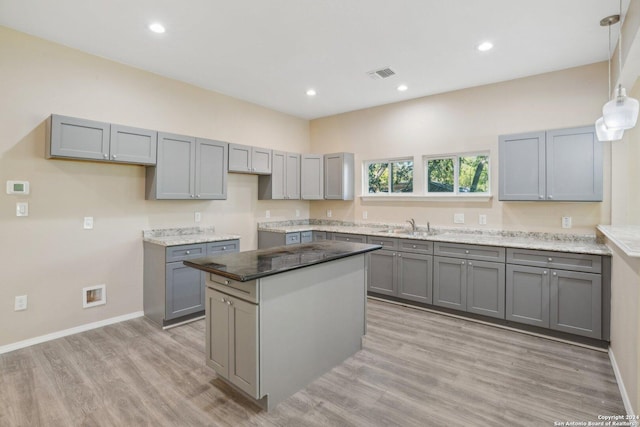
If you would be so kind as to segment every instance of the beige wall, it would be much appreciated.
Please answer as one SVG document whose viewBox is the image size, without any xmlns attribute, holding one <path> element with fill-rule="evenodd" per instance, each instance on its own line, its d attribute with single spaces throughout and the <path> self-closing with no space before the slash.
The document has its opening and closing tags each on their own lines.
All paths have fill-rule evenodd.
<svg viewBox="0 0 640 427">
<path fill-rule="evenodd" d="M 0 258 L 3 266 L 0 275 L 0 346 L 76 326 L 142 310 L 142 229 L 161 227 L 194 226 L 194 211 L 203 212 L 202 225 L 214 225 L 219 232 L 241 234 L 241 249 L 256 248 L 256 223 L 268 208 L 273 218 L 293 218 L 298 208 L 303 218 L 308 216 L 309 202 L 277 202 L 257 201 L 257 176 L 229 174 L 227 201 L 145 201 L 144 196 L 144 167 L 61 160 L 45 160 L 45 118 L 54 113 L 297 152 L 308 152 L 310 145 L 308 121 L 282 114 L 251 104 L 86 54 L 0 27 L 0 184 L 12 179 L 31 181 L 31 194 L 23 198 L 0 193 Z M 82 310 L 81 288 L 87 285 L 107 284 L 107 305 Z M 28 311 L 13 311 L 14 297 L 23 293 L 29 296 Z M 15 217 L 15 202 L 29 201 L 30 216 L 25 218 Z M 94 216 L 94 230 L 82 230 L 83 216 Z"/>
<path fill-rule="evenodd" d="M 593 234 L 595 225 L 610 222 L 610 147 L 605 147 L 605 168 L 604 203 L 571 203 L 501 202 L 497 201 L 498 187 L 498 135 L 594 124 L 607 97 L 607 73 L 606 62 L 485 86 L 462 90 L 319 119 L 311 121 L 311 148 L 317 152 L 331 152 L 344 151 L 355 153 L 356 173 L 356 194 L 362 194 L 362 161 L 374 159 L 413 156 L 416 162 L 414 184 L 420 192 L 423 186 L 422 156 L 466 151 L 487 150 L 491 151 L 492 200 L 488 202 L 363 202 L 358 198 L 353 202 L 324 202 L 311 204 L 311 217 L 325 218 L 327 208 L 332 210 L 334 219 L 362 221 L 362 211 L 368 211 L 368 221 L 387 220 L 401 222 L 413 216 L 420 225 L 430 221 L 432 225 L 453 226 L 453 213 L 465 213 L 466 227 L 478 227 L 478 213 L 486 214 L 488 222 L 485 227 L 535 231 L 563 231 Z M 574 228 L 570 230 L 561 230 L 561 216 L 572 216 Z"/>
</svg>

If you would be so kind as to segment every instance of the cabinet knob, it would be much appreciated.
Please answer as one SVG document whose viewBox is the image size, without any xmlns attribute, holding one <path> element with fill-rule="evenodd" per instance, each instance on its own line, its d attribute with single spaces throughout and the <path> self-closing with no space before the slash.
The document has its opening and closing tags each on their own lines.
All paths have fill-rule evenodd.
<svg viewBox="0 0 640 427">
<path fill-rule="evenodd" d="M 346 241 L 349 241 L 351 239 L 347 238 L 346 237 Z"/>
<path fill-rule="evenodd" d="M 199 194 L 195 196 L 197 197 L 195 198 L 199 198 L 202 196 Z"/>
<path fill-rule="evenodd" d="M 543 274 L 546 275 L 549 273 L 547 271 L 543 271 Z"/>
<path fill-rule="evenodd" d="M 190 254 L 190 250 L 187 250 L 186 253 L 188 256 Z"/>
<path fill-rule="evenodd" d="M 106 153 L 104 153 L 103 156 L 106 160 L 108 158 L 108 154 Z"/>
<path fill-rule="evenodd" d="M 554 196 L 550 195 L 549 194 L 548 199 L 553 199 L 553 197 Z"/>
<path fill-rule="evenodd" d="M 415 250 L 416 246 L 417 245 L 412 245 L 412 249 L 413 247 Z"/>
<path fill-rule="evenodd" d="M 229 280 L 225 280 L 225 285 L 229 285 L 230 283 L 230 281 Z"/>
<path fill-rule="evenodd" d="M 398 257 L 401 257 L 401 254 L 399 252 Z"/>
<path fill-rule="evenodd" d="M 226 301 L 227 305 L 231 306 L 232 304 L 233 306 L 233 302 L 229 300 Z"/>
<path fill-rule="evenodd" d="M 557 273 L 555 272 L 551 274 L 553 274 L 553 276 L 557 276 Z"/>
<path fill-rule="evenodd" d="M 472 262 L 469 262 L 468 265 L 471 266 L 473 265 Z"/>
<path fill-rule="evenodd" d="M 190 198 L 194 198 L 194 195 L 192 194 L 191 193 Z"/>
<path fill-rule="evenodd" d="M 544 199 L 544 195 L 539 195 L 539 199 Z"/>
<path fill-rule="evenodd" d="M 462 261 L 461 264 L 464 265 L 465 265 L 465 261 Z"/>
<path fill-rule="evenodd" d="M 118 157 L 115 155 L 113 155 L 112 158 L 115 159 Z"/>
<path fill-rule="evenodd" d="M 225 245 L 224 247 L 223 245 L 222 250 L 226 250 L 227 249 Z"/>
<path fill-rule="evenodd" d="M 391 254 L 394 256 L 396 256 L 396 253 Z"/>
<path fill-rule="evenodd" d="M 548 259 L 548 262 L 552 262 L 553 260 L 550 256 Z"/>
<path fill-rule="evenodd" d="M 221 300 L 220 301 L 224 303 L 226 303 L 226 302 L 225 298 L 221 298 Z"/>
<path fill-rule="evenodd" d="M 465 250 L 465 254 L 469 254 L 469 250 Z"/>
</svg>

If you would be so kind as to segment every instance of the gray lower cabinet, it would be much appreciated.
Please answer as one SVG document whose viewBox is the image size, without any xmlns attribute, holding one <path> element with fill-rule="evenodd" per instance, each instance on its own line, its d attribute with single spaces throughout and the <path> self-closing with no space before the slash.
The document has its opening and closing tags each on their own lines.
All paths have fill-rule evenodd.
<svg viewBox="0 0 640 427">
<path fill-rule="evenodd" d="M 556 330 L 598 339 L 602 338 L 602 276 L 598 274 L 507 264 L 506 297 L 507 320 Z"/>
<path fill-rule="evenodd" d="M 312 241 L 316 241 L 325 240 L 327 239 L 327 232 L 321 231 L 313 231 L 312 234 Z"/>
<path fill-rule="evenodd" d="M 327 233 L 327 239 L 334 240 L 349 242 L 360 243 L 367 243 L 367 236 L 355 234 L 341 233 L 335 233 Z"/>
<path fill-rule="evenodd" d="M 278 246 L 302 243 L 310 243 L 313 241 L 322 240 L 326 239 L 326 232 L 311 231 L 291 232 L 287 233 L 266 231 L 258 231 L 258 249 L 268 248 Z"/>
<path fill-rule="evenodd" d="M 145 315 L 157 324 L 164 326 L 179 318 L 204 311 L 205 307 L 205 273 L 184 265 L 182 261 L 205 256 L 236 252 L 239 252 L 239 240 L 233 240 L 215 242 L 165 247 L 147 242 L 144 243 L 144 255 L 143 302 Z"/>
<path fill-rule="evenodd" d="M 209 322 L 206 322 L 207 365 L 213 368 L 223 377 L 253 398 L 259 398 L 258 377 L 259 370 L 258 365 L 258 305 L 240 299 L 207 287 L 206 292 L 207 310 L 209 314 Z"/>
<path fill-rule="evenodd" d="M 439 306 L 497 318 L 504 319 L 505 315 L 505 248 L 500 247 L 439 242 L 434 242 L 434 291 L 433 304 Z"/>
<path fill-rule="evenodd" d="M 353 200 L 354 196 L 354 153 L 334 153 L 324 155 L 324 198 L 332 200 Z"/>
<path fill-rule="evenodd" d="M 48 129 L 47 133 L 46 154 L 47 158 L 63 158 L 100 161 L 146 165 L 154 165 L 156 161 L 157 134 L 155 131 L 59 115 L 52 115 L 47 123 Z"/>
<path fill-rule="evenodd" d="M 368 291 L 373 293 L 393 296 L 404 299 L 428 304 L 432 302 L 433 272 L 432 242 L 427 242 L 369 236 L 366 243 L 383 245 L 383 249 L 369 253 Z"/>
<path fill-rule="evenodd" d="M 187 136 L 164 133 L 159 133 L 158 138 L 157 162 L 156 166 L 148 167 L 146 173 L 146 199 L 173 199 L 214 200 L 227 199 L 227 159 L 228 143 Z"/>
<path fill-rule="evenodd" d="M 300 198 L 303 200 L 320 200 L 324 199 L 324 156 L 320 154 L 302 154 L 301 159 L 300 184 Z"/>
<path fill-rule="evenodd" d="M 271 175 L 260 175 L 258 183 L 258 200 L 300 199 L 300 181 L 301 165 L 300 163 L 301 155 L 294 153 L 287 153 L 273 150 L 272 155 Z"/>
<path fill-rule="evenodd" d="M 229 172 L 256 174 L 270 174 L 272 171 L 272 150 L 263 148 L 231 143 L 229 147 L 228 162 Z"/>
<path fill-rule="evenodd" d="M 584 127 L 499 136 L 499 200 L 537 201 L 602 201 L 603 193 L 603 148 L 596 136 L 594 126 Z"/>
</svg>

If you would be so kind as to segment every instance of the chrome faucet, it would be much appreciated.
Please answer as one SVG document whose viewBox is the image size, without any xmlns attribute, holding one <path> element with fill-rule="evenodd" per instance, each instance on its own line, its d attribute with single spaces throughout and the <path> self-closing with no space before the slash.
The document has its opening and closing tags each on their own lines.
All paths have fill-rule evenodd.
<svg viewBox="0 0 640 427">
<path fill-rule="evenodd" d="M 405 222 L 409 222 L 411 224 L 412 230 L 414 233 L 416 230 L 416 226 L 415 219 L 412 218 L 408 220 Z"/>
</svg>

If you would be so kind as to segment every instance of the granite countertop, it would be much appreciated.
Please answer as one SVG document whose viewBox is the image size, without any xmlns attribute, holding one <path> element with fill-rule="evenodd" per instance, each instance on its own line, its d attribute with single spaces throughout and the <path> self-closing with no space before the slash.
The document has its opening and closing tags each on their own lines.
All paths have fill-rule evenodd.
<svg viewBox="0 0 640 427">
<path fill-rule="evenodd" d="M 623 225 L 619 226 L 609 225 L 600 225 L 596 228 L 608 238 L 611 242 L 619 247 L 628 257 L 640 258 L 640 226 L 636 225 Z"/>
<path fill-rule="evenodd" d="M 564 252 L 611 256 L 611 250 L 594 235 L 578 235 L 557 233 L 523 232 L 499 230 L 484 230 L 432 227 L 429 233 L 422 227 L 418 227 L 418 234 L 410 234 L 408 224 L 368 224 L 318 220 L 311 220 L 306 223 L 297 223 L 297 221 L 284 221 L 258 224 L 258 230 L 285 233 L 303 231 L 321 231 L 406 239 L 453 243 L 472 244 Z"/>
<path fill-rule="evenodd" d="M 240 239 L 239 235 L 215 233 L 215 227 L 186 227 L 182 228 L 156 229 L 143 231 L 143 241 L 162 246 L 171 246 L 213 242 Z"/>
<path fill-rule="evenodd" d="M 368 252 L 380 249 L 380 245 L 361 244 L 327 240 L 312 243 L 277 247 L 189 260 L 182 262 L 187 266 L 242 282 L 253 280 L 301 268 Z"/>
</svg>

